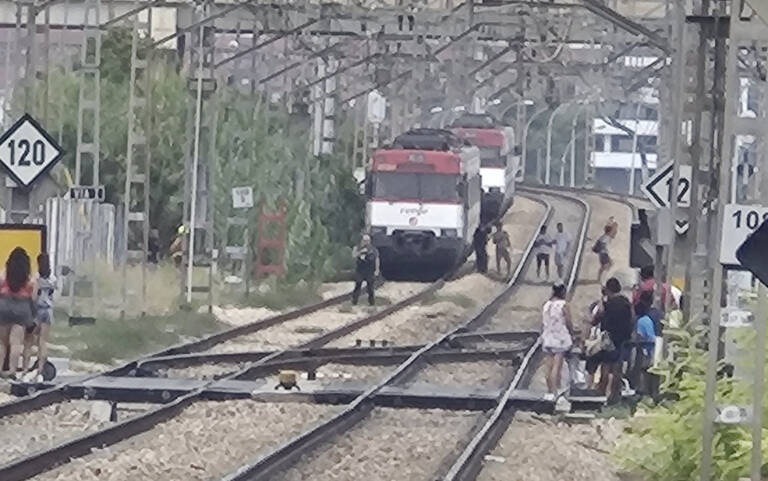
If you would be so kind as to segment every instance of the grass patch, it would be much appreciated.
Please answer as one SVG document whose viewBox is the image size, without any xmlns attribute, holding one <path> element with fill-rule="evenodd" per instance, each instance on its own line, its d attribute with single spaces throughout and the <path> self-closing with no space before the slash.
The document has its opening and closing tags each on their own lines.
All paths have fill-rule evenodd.
<svg viewBox="0 0 768 481">
<path fill-rule="evenodd" d="M 309 305 L 324 300 L 318 292 L 318 284 L 301 282 L 294 284 L 290 284 L 282 282 L 273 278 L 269 278 L 251 287 L 250 295 L 246 298 L 243 285 L 234 285 L 225 292 L 222 291 L 219 300 L 221 304 L 239 307 L 262 307 L 277 311 Z"/>
<path fill-rule="evenodd" d="M 68 326 L 66 314 L 62 312 L 57 314 L 57 320 L 52 329 L 50 343 L 55 346 L 64 346 L 65 350 L 57 350 L 52 347 L 52 354 L 64 355 L 79 360 L 107 364 L 111 364 L 118 360 L 126 360 L 156 351 L 161 348 L 223 330 L 227 327 L 215 320 L 214 316 L 206 313 L 182 312 L 167 316 L 146 316 L 122 320 L 100 319 L 94 325 Z"/>
<path fill-rule="evenodd" d="M 616 404 L 618 405 L 606 406 L 599 410 L 596 414 L 596 418 L 601 419 L 615 418 L 618 419 L 628 419 L 632 417 L 632 410 L 630 406 L 623 404 Z"/>
</svg>

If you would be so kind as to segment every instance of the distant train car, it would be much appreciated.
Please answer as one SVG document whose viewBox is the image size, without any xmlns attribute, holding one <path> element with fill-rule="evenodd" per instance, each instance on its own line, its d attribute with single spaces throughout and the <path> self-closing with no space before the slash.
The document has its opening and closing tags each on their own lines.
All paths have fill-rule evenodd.
<svg viewBox="0 0 768 481">
<path fill-rule="evenodd" d="M 503 213 L 513 203 L 519 160 L 514 151 L 515 142 L 513 128 L 497 126 L 496 121 L 488 114 L 464 114 L 451 124 L 450 128 L 455 134 L 477 146 L 480 152 L 483 195 L 482 210 L 482 222 L 486 223 L 491 221 Z"/>
<path fill-rule="evenodd" d="M 382 274 L 388 278 L 404 274 L 433 272 L 435 276 L 442 275 L 465 260 L 471 250 L 473 236 L 480 223 L 481 197 L 480 158 L 478 149 L 448 131 L 435 129 L 414 129 L 397 137 L 391 147 L 377 150 L 373 153 L 366 181 L 367 202 L 366 221 L 374 244 L 380 252 Z"/>
</svg>

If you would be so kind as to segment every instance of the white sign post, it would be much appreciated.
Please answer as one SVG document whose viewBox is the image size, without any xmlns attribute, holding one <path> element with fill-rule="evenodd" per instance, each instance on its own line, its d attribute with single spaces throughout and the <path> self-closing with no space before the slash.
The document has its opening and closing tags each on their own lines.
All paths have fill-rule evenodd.
<svg viewBox="0 0 768 481">
<path fill-rule="evenodd" d="M 677 203 L 678 207 L 690 207 L 692 179 L 692 169 L 690 165 L 683 165 L 679 166 L 679 180 L 677 189 L 672 189 L 673 174 L 674 162 L 669 162 L 661 168 L 657 170 L 655 174 L 644 183 L 641 188 L 650 201 L 658 208 L 668 208 L 671 204 L 673 190 L 677 196 Z M 678 233 L 682 235 L 688 230 L 689 224 L 687 220 L 682 220 L 678 219 L 675 224 L 675 228 Z"/>
<path fill-rule="evenodd" d="M 753 232 L 761 225 L 763 221 L 768 219 L 768 207 L 752 205 L 727 204 L 724 208 L 723 223 L 721 231 L 721 236 L 720 263 L 727 265 L 738 265 L 740 264 L 736 257 L 736 251 L 752 232 Z"/>
<path fill-rule="evenodd" d="M 245 208 L 249 208 L 253 207 L 253 192 L 252 187 L 233 187 L 232 190 L 232 194 L 233 208 L 238 209 Z"/>
<path fill-rule="evenodd" d="M 42 175 L 59 161 L 63 154 L 63 150 L 55 141 L 28 113 L 21 117 L 12 127 L 0 136 L 0 163 L 13 181 L 21 187 L 29 187 Z"/>
</svg>

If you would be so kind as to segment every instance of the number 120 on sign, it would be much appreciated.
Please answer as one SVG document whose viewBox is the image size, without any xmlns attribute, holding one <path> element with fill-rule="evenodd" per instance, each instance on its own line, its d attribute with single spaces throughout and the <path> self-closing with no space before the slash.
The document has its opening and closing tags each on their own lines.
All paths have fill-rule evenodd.
<svg viewBox="0 0 768 481">
<path fill-rule="evenodd" d="M 720 263 L 730 265 L 738 265 L 739 262 L 736 257 L 736 252 L 739 247 L 747 238 L 754 231 L 766 220 L 768 220 L 768 208 L 761 206 L 756 206 L 733 204 L 729 204 L 725 206 L 724 211 L 721 239 Z"/>
<path fill-rule="evenodd" d="M 45 163 L 46 158 L 45 153 L 45 143 L 40 140 L 32 142 L 26 139 L 22 139 L 17 142 L 15 140 L 11 140 L 6 144 L 9 151 L 9 160 L 10 166 L 30 166 L 32 162 L 34 165 L 41 166 Z"/>
</svg>

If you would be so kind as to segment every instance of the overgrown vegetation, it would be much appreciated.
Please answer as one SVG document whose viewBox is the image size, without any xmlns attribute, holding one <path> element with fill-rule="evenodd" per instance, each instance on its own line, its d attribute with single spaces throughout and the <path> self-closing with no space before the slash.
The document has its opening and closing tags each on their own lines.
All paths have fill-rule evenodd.
<svg viewBox="0 0 768 481">
<path fill-rule="evenodd" d="M 225 327 L 216 321 L 212 315 L 197 313 L 178 313 L 168 316 L 148 316 L 119 320 L 100 319 L 93 325 L 68 326 L 65 312 L 56 312 L 57 321 L 53 327 L 50 342 L 52 356 L 61 355 L 79 360 L 104 364 L 112 364 L 122 360 L 129 360 L 158 350 L 191 338 L 198 338 L 221 330 Z"/>
<path fill-rule="evenodd" d="M 683 481 L 698 479 L 700 467 L 707 353 L 700 347 L 706 345 L 703 329 L 691 330 L 680 329 L 668 332 L 670 348 L 675 352 L 674 362 L 663 365 L 657 372 L 663 379 L 662 392 L 676 393 L 680 400 L 673 402 L 666 402 L 654 407 L 645 405 L 646 412 L 633 420 L 630 431 L 615 452 L 627 469 L 641 475 L 645 480 Z M 722 481 L 736 481 L 749 475 L 751 436 L 747 428 L 739 426 L 720 426 L 716 428 L 713 469 L 713 478 Z M 718 380 L 716 392 L 716 403 L 742 405 L 751 404 L 749 386 L 735 379 L 724 377 Z M 768 433 L 764 428 L 763 441 L 764 460 L 768 445 Z M 768 396 L 763 401 L 763 409 L 768 411 Z M 768 474 L 765 463 L 762 475 Z"/>
<path fill-rule="evenodd" d="M 201 159 L 206 160 L 213 154 L 215 245 L 221 252 L 227 240 L 226 218 L 232 215 L 231 187 L 252 186 L 257 204 L 269 210 L 282 206 L 286 210 L 288 241 L 285 259 L 288 281 L 321 279 L 349 263 L 348 247 L 354 243 L 363 223 L 363 205 L 354 178 L 341 157 L 332 155 L 317 158 L 309 152 L 309 119 L 306 114 L 288 113 L 285 105 L 271 102 L 261 95 L 252 96 L 225 82 L 220 83 L 204 114 L 213 117 L 216 124 L 215 149 L 209 150 L 202 144 Z M 187 146 L 187 117 L 194 100 L 179 69 L 176 55 L 157 54 L 152 68 L 150 113 L 152 118 L 152 130 L 148 137 L 151 154 L 150 216 L 152 227 L 159 230 L 161 247 L 167 247 L 182 219 L 185 150 Z M 121 207 L 124 192 L 131 46 L 131 29 L 112 28 L 103 35 L 101 54 L 101 149 L 100 182 L 106 186 L 107 201 Z M 61 69 L 52 71 L 49 78 L 50 92 L 49 116 L 54 119 L 49 127 L 55 137 L 60 137 L 66 153 L 58 173 L 61 183 L 67 185 L 64 169 L 74 172 L 75 161 L 79 83 L 76 73 Z M 257 208 L 249 214 L 251 245 L 255 245 Z M 90 178 L 90 165 L 84 165 L 84 177 Z M 41 94 L 37 101 L 40 107 L 43 101 Z M 141 43 L 144 49 L 148 43 L 145 38 Z M 21 110 L 19 95 L 16 110 Z"/>
</svg>

